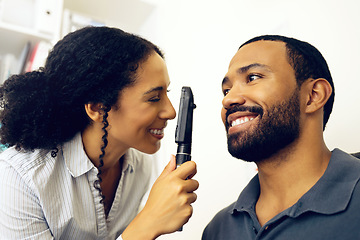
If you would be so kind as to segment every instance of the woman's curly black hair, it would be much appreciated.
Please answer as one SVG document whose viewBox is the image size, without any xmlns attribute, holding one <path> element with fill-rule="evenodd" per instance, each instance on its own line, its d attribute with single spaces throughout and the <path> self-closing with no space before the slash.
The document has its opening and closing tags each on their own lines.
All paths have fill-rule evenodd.
<svg viewBox="0 0 360 240">
<path fill-rule="evenodd" d="M 7 146 L 14 146 L 18 150 L 31 151 L 35 149 L 43 149 L 54 150 L 52 155 L 56 156 L 58 146 L 74 137 L 77 133 L 82 131 L 91 123 L 91 119 L 87 116 L 84 105 L 88 103 L 101 103 L 104 108 L 104 132 L 102 153 L 99 157 L 102 166 L 107 142 L 107 112 L 115 105 L 123 89 L 135 83 L 137 66 L 155 52 L 164 57 L 159 48 L 150 42 L 138 36 L 128 33 L 116 28 L 104 27 L 86 27 L 67 35 L 57 43 L 49 54 L 44 67 L 36 71 L 18 75 L 13 75 L 0 86 L 0 104 L 2 108 L 0 115 L 1 126 L 0 131 L 0 142 Z M 99 167 L 99 177 L 102 171 Z"/>
<path fill-rule="evenodd" d="M 85 111 L 84 105 L 88 103 L 101 103 L 105 106 L 111 107 L 115 105 L 121 92 L 124 88 L 133 84 L 136 78 L 136 70 L 138 65 L 147 59 L 149 55 L 155 52 L 164 57 L 157 46 L 142 38 L 125 32 L 119 29 L 106 27 L 87 27 L 69 34 L 56 44 L 49 54 L 44 68 L 39 70 L 19 75 L 13 75 L 0 86 L 0 103 L 3 108 L 0 114 L 1 127 L 0 132 L 1 143 L 10 146 L 14 146 L 19 150 L 52 149 L 74 137 L 76 133 L 83 130 L 89 125 L 90 121 Z"/>
</svg>

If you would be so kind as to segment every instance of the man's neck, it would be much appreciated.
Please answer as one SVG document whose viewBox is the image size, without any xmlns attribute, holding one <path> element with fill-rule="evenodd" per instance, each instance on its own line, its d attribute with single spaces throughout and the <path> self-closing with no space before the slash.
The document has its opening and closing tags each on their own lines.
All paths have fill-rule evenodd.
<svg viewBox="0 0 360 240">
<path fill-rule="evenodd" d="M 305 146 L 310 143 L 303 144 L 295 143 L 287 148 L 282 150 L 274 156 L 259 163 L 258 163 L 260 187 L 260 195 L 256 205 L 256 211 L 260 224 L 263 225 L 268 221 L 279 213 L 292 206 L 308 191 L 312 188 L 325 172 L 331 156 L 331 153 L 322 142 L 317 146 Z"/>
</svg>

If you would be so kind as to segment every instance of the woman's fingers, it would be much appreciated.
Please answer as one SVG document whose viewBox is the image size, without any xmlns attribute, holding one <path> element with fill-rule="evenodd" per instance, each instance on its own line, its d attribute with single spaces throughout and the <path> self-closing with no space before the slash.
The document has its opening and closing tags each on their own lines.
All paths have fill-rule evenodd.
<svg viewBox="0 0 360 240">
<path fill-rule="evenodd" d="M 187 179 L 189 180 L 185 180 L 184 187 L 184 191 L 188 193 L 192 192 L 198 189 L 199 185 L 198 181 L 193 179 Z"/>
</svg>

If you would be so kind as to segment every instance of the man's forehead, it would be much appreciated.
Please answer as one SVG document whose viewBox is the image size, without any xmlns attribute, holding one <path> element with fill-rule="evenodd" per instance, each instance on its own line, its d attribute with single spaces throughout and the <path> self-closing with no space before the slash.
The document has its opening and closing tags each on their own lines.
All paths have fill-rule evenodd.
<svg viewBox="0 0 360 240">
<path fill-rule="evenodd" d="M 242 64 L 246 65 L 254 62 L 267 64 L 267 65 L 272 63 L 277 62 L 287 61 L 286 52 L 286 46 L 284 42 L 278 41 L 261 40 L 259 41 L 253 42 L 245 45 L 239 49 L 232 59 L 230 63 L 229 67 L 234 64 Z"/>
</svg>

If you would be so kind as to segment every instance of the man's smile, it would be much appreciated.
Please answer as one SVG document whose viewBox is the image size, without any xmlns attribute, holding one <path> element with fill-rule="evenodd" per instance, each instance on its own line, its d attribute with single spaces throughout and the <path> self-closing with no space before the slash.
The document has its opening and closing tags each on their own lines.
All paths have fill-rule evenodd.
<svg viewBox="0 0 360 240">
<path fill-rule="evenodd" d="M 227 126 L 228 134 L 234 133 L 235 132 L 241 129 L 246 126 L 259 116 L 259 113 L 245 112 L 238 111 L 240 112 L 235 112 L 229 115 L 227 119 Z"/>
<path fill-rule="evenodd" d="M 235 120 L 230 123 L 231 128 L 232 127 L 245 123 L 249 121 L 251 121 L 256 117 L 250 117 L 244 116 L 246 117 L 242 117 Z"/>
</svg>

